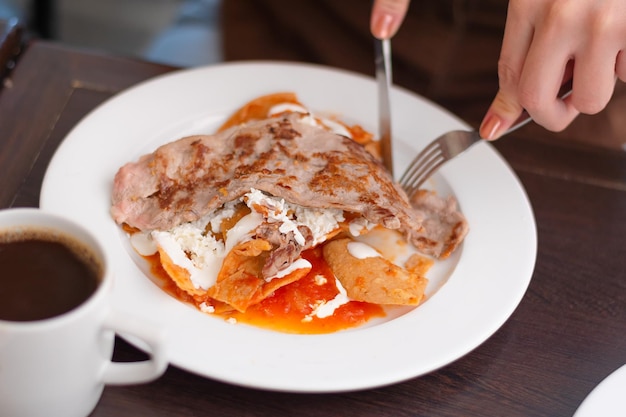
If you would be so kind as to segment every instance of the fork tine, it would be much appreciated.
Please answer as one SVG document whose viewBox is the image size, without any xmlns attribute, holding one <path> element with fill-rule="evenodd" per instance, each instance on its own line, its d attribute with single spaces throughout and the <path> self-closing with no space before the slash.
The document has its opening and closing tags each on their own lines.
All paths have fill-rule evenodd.
<svg viewBox="0 0 626 417">
<path fill-rule="evenodd" d="M 434 155 L 429 159 L 421 162 L 418 169 L 412 175 L 410 182 L 403 186 L 410 200 L 413 196 L 422 185 L 446 160 L 443 154 L 439 153 Z"/>
<path fill-rule="evenodd" d="M 411 183 L 403 187 L 408 195 L 409 199 L 412 199 L 415 194 L 426 180 L 431 177 L 434 172 L 445 162 L 446 162 L 446 158 L 442 154 L 438 154 L 431 159 L 421 165 L 419 171 L 412 178 Z"/>
<path fill-rule="evenodd" d="M 414 158 L 406 169 L 399 181 L 398 181 L 403 188 L 411 183 L 416 171 L 420 168 L 421 164 L 425 161 L 437 155 L 440 151 L 440 146 L 438 141 L 434 141 L 430 143 Z"/>
<path fill-rule="evenodd" d="M 416 187 L 420 186 L 423 179 L 424 173 L 430 171 L 432 166 L 439 164 L 442 158 L 441 154 L 433 152 L 428 158 L 424 158 L 419 161 L 419 165 L 417 167 L 413 172 L 407 183 L 402 186 L 408 193 L 412 193 Z"/>
</svg>

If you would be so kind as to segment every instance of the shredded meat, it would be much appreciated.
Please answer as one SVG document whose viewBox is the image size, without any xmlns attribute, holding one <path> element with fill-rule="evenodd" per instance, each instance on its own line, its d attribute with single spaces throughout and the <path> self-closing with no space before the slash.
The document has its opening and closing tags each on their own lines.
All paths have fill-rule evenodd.
<svg viewBox="0 0 626 417">
<path fill-rule="evenodd" d="M 294 232 L 290 231 L 286 235 L 278 230 L 281 224 L 277 223 L 264 223 L 258 227 L 255 233 L 257 238 L 261 238 L 271 243 L 274 247 L 267 259 L 262 270 L 262 274 L 265 279 L 274 276 L 281 270 L 287 267 L 299 258 L 302 251 L 312 246 L 313 240 L 313 235 L 311 230 L 305 226 L 299 226 L 298 229 L 304 238 L 305 242 L 302 246 L 296 241 Z"/>
</svg>

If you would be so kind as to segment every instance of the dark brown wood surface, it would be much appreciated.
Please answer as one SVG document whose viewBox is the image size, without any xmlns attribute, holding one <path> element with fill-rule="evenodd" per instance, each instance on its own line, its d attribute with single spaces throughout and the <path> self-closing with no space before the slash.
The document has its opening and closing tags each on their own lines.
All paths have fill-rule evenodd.
<svg viewBox="0 0 626 417">
<path fill-rule="evenodd" d="M 537 264 L 530 286 L 516 312 L 493 336 L 469 354 L 433 373 L 391 386 L 358 392 L 316 395 L 267 392 L 223 384 L 170 366 L 165 375 L 153 383 L 126 387 L 107 387 L 93 417 L 120 416 L 395 416 L 571 416 L 589 392 L 610 373 L 626 362 L 626 237 L 626 153 L 541 139 L 541 129 L 525 130 L 495 144 L 524 184 L 535 213 L 539 237 Z M 0 91 L 0 207 L 38 206 L 40 183 L 52 154 L 69 130 L 95 106 L 136 82 L 170 71 L 174 68 L 128 59 L 94 54 L 44 42 L 29 44 Z M 122 340 L 116 340 L 115 360 L 135 360 L 145 355 Z"/>
</svg>

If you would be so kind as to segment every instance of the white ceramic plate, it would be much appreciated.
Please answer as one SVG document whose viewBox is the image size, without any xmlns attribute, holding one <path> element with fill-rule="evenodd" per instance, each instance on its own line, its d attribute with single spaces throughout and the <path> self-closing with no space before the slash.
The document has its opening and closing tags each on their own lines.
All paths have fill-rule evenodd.
<svg viewBox="0 0 626 417">
<path fill-rule="evenodd" d="M 170 363 L 200 375 L 248 387 L 295 392 L 332 392 L 369 388 L 394 383 L 425 374 L 460 358 L 491 336 L 511 315 L 526 291 L 534 267 L 536 252 L 536 231 L 532 210 L 523 189 L 512 171 L 488 143 L 480 144 L 440 170 L 430 183 L 439 193 L 455 195 L 472 228 L 463 245 L 450 259 L 437 265 L 431 272 L 427 301 L 421 306 L 356 329 L 325 335 L 298 335 L 278 333 L 241 324 L 234 325 L 201 312 L 170 297 L 151 281 L 141 260 L 134 256 L 125 237 L 108 214 L 113 176 L 119 167 L 162 144 L 189 134 L 213 132 L 226 117 L 250 99 L 272 92 L 293 91 L 315 114 L 330 113 L 377 133 L 376 87 L 372 78 L 314 65 L 262 62 L 229 64 L 179 71 L 144 82 L 110 99 L 87 116 L 67 136 L 50 163 L 41 192 L 41 207 L 74 218 L 99 235 L 114 262 L 117 278 L 113 299 L 114 307 L 137 316 L 156 320 L 166 332 Z M 428 101 L 396 87 L 392 92 L 395 169 L 399 174 L 425 142 L 448 130 L 467 127 L 461 121 Z"/>
<path fill-rule="evenodd" d="M 597 386 L 590 393 L 581 404 L 574 415 L 574 417 L 622 417 L 626 416 L 626 364 L 613 372 L 608 376 Z"/>
</svg>

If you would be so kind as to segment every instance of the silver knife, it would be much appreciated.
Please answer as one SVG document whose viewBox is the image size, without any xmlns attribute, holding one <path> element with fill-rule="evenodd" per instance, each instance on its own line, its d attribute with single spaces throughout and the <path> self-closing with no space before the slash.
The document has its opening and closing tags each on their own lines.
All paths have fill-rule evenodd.
<svg viewBox="0 0 626 417">
<path fill-rule="evenodd" d="M 376 75 L 378 90 L 379 137 L 380 141 L 383 164 L 394 177 L 393 168 L 392 145 L 391 124 L 390 91 L 392 82 L 391 59 L 391 48 L 389 39 L 382 40 L 376 39 L 375 44 L 375 53 Z"/>
</svg>

